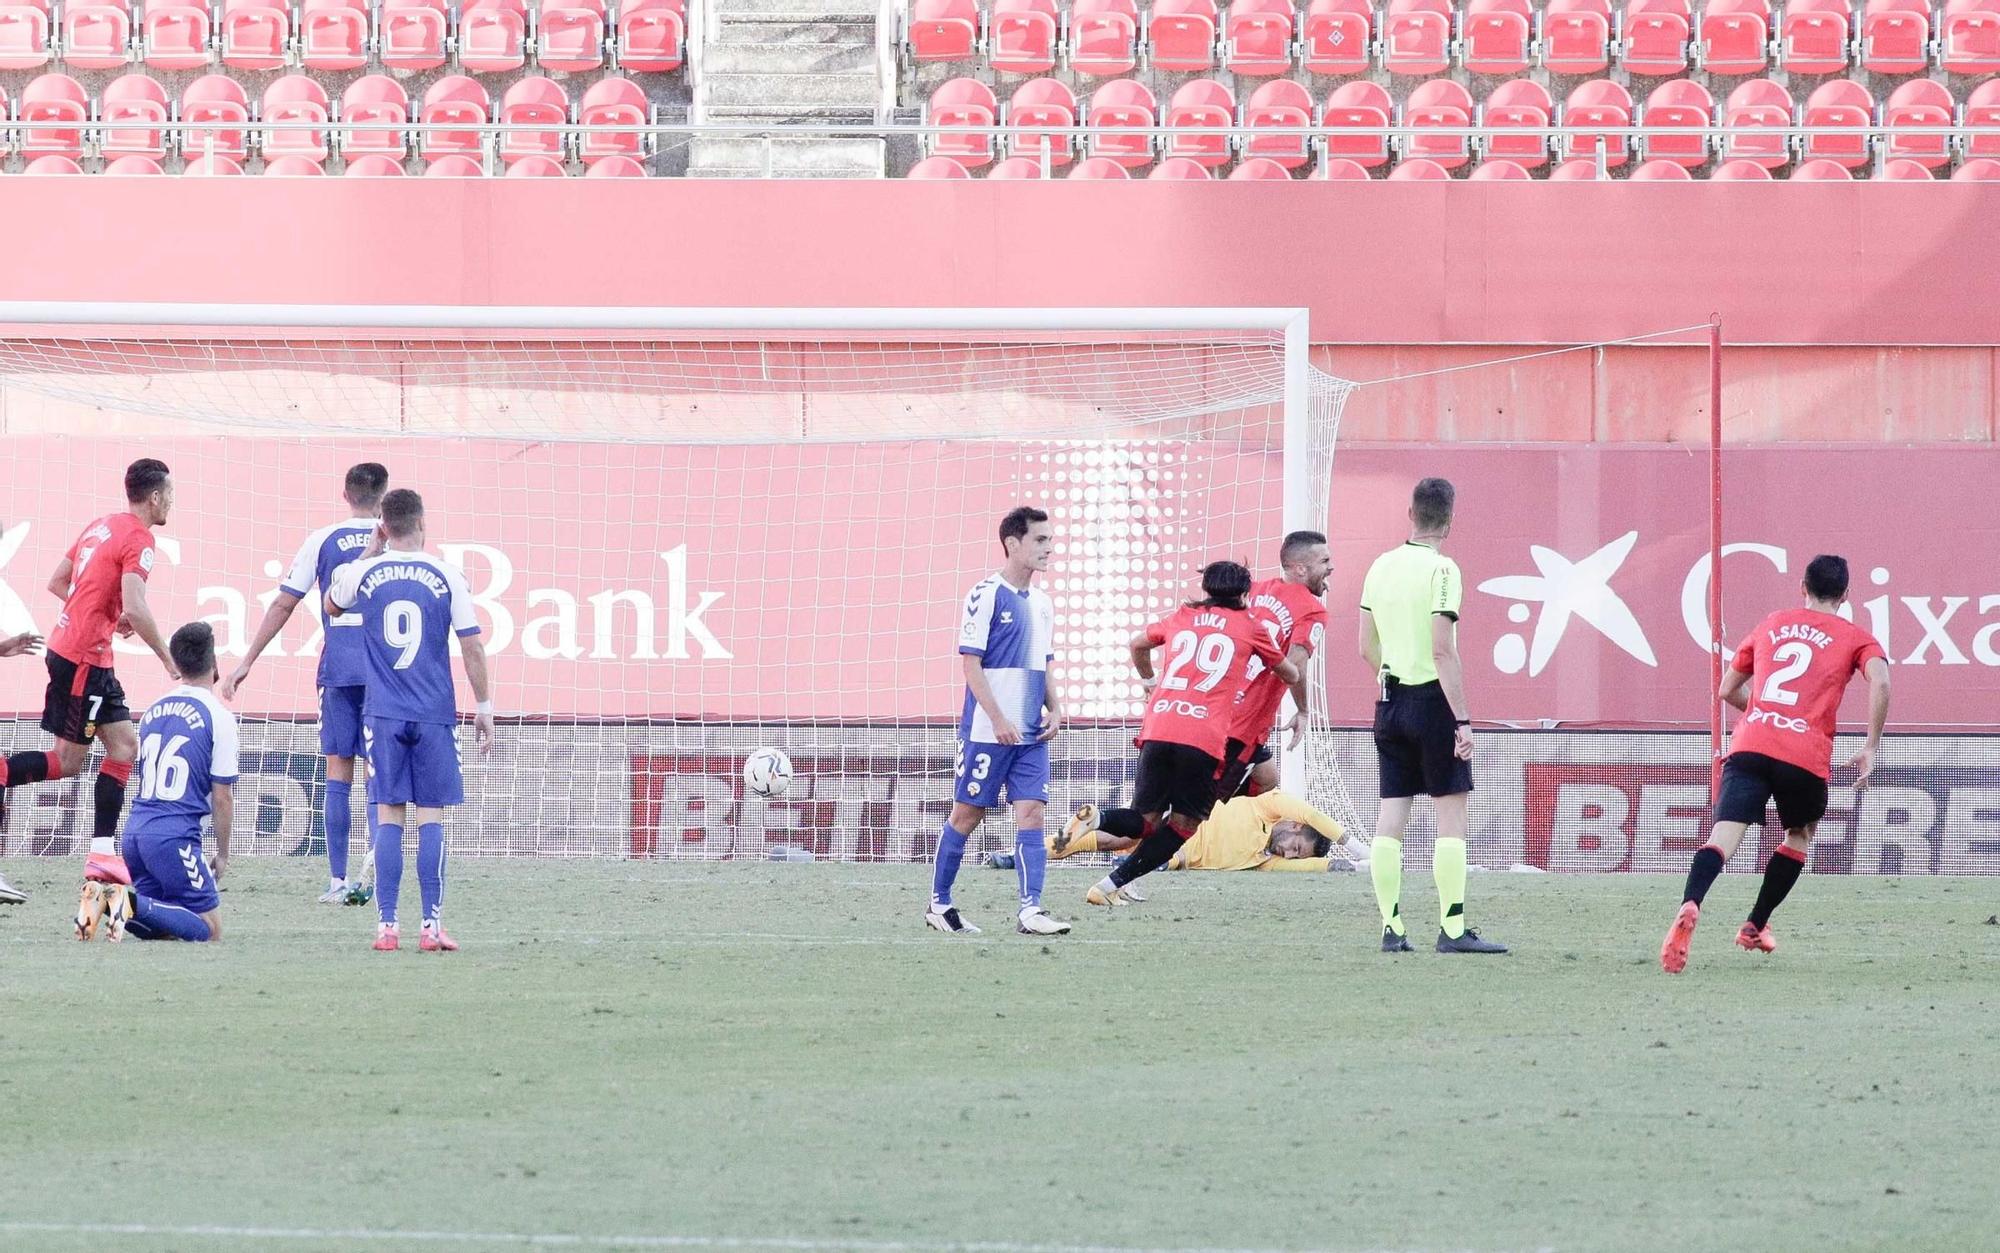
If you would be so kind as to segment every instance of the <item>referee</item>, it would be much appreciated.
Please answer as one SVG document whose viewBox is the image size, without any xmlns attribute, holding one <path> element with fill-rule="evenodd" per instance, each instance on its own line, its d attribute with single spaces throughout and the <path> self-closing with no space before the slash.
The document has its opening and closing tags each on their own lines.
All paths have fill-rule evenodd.
<svg viewBox="0 0 2000 1253">
<path fill-rule="evenodd" d="M 1435 946 L 1439 953 L 1506 953 L 1505 946 L 1483 940 L 1465 925 L 1466 842 L 1473 742 L 1455 631 L 1463 594 L 1460 571 L 1440 549 L 1451 528 L 1456 489 L 1444 478 L 1425 478 L 1415 486 L 1410 511 L 1411 539 L 1374 560 L 1362 587 L 1359 650 L 1381 685 L 1372 728 L 1378 754 L 1381 803 L 1371 858 L 1372 878 L 1384 923 L 1383 952 L 1412 952 L 1400 911 L 1402 838 L 1417 794 L 1430 794 L 1437 814 L 1432 871 L 1440 900 L 1441 930 Z"/>
</svg>

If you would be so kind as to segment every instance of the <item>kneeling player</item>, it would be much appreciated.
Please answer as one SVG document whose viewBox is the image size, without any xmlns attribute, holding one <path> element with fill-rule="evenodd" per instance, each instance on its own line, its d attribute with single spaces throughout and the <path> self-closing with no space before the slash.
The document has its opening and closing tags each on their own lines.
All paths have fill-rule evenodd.
<svg viewBox="0 0 2000 1253">
<path fill-rule="evenodd" d="M 1143 823 L 1138 850 L 1085 895 L 1087 903 L 1108 907 L 1122 902 L 1126 885 L 1167 863 L 1212 811 L 1236 703 L 1256 667 L 1272 669 L 1287 684 L 1297 681 L 1299 671 L 1244 606 L 1252 582 L 1249 570 L 1237 563 L 1220 560 L 1203 569 L 1204 600 L 1192 602 L 1135 636 L 1130 647 L 1134 668 L 1151 689 L 1139 738 L 1140 754 L 1133 801 Z M 1155 682 L 1151 653 L 1165 647 L 1167 667 Z"/>
<path fill-rule="evenodd" d="M 1328 870 L 1332 844 L 1346 845 L 1349 839 L 1340 824 L 1303 800 L 1281 791 L 1224 800 L 1170 859 L 1166 870 L 1248 870 L 1308 872 Z M 1135 850 L 1140 842 L 1137 837 L 1109 834 L 1094 827 L 1095 805 L 1081 805 L 1063 833 L 1049 838 L 1049 857 L 1058 860 L 1086 852 L 1117 853 Z"/>
<path fill-rule="evenodd" d="M 147 709 L 139 724 L 140 789 L 123 834 L 123 856 L 133 884 L 87 881 L 78 920 L 78 938 L 88 940 L 106 924 L 111 938 L 168 939 L 202 942 L 221 938 L 218 883 L 227 866 L 233 820 L 233 786 L 239 774 L 238 723 L 212 691 L 217 677 L 213 628 L 198 621 L 179 628 L 168 643 L 170 656 L 184 683 Z M 201 823 L 212 814 L 216 850 L 212 866 L 205 862 Z"/>
<path fill-rule="evenodd" d="M 1802 583 L 1806 607 L 1775 612 L 1760 623 L 1738 650 L 1719 692 L 1720 698 L 1746 713 L 1731 736 L 1710 841 L 1694 854 L 1680 909 L 1662 945 L 1661 966 L 1668 974 L 1683 972 L 1702 901 L 1750 826 L 1763 824 L 1768 804 L 1774 801 L 1786 836 L 1769 860 L 1757 899 L 1735 939 L 1741 948 L 1769 953 L 1776 949 L 1768 920 L 1803 872 L 1808 844 L 1828 806 L 1828 786 L 1838 706 L 1853 674 L 1866 673 L 1870 692 L 1869 730 L 1865 744 L 1849 764 L 1857 770 L 1856 790 L 1866 786 L 1889 710 L 1890 676 L 1885 651 L 1873 637 L 1837 614 L 1848 593 L 1849 569 L 1843 557 L 1821 555 L 1808 564 Z"/>
</svg>

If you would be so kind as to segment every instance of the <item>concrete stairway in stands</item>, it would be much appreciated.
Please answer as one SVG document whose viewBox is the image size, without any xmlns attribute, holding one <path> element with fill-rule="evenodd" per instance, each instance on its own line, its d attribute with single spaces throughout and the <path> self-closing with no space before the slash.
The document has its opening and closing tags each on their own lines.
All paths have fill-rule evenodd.
<svg viewBox="0 0 2000 1253">
<path fill-rule="evenodd" d="M 699 121 L 770 125 L 766 135 L 698 138 L 692 141 L 687 174 L 694 177 L 883 177 L 887 149 L 882 139 L 784 135 L 785 128 L 803 123 L 873 123 L 881 116 L 884 79 L 877 36 L 880 8 L 874 0 L 707 0 L 696 20 L 706 22 L 695 86 L 693 116 Z"/>
</svg>

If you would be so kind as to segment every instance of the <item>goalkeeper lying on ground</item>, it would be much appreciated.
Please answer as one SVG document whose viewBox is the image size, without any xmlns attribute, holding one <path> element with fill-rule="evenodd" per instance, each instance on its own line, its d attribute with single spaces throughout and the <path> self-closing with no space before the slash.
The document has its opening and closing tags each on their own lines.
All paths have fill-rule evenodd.
<svg viewBox="0 0 2000 1253">
<path fill-rule="evenodd" d="M 1255 796 L 1240 796 L 1218 805 L 1169 861 L 1166 870 L 1262 870 L 1296 872 L 1322 872 L 1329 869 L 1331 846 L 1349 842 L 1339 823 L 1298 798 L 1278 791 Z M 1138 845 L 1140 837 L 1099 830 L 1099 808 L 1087 803 L 1079 807 L 1060 834 L 1045 837 L 1050 858 L 1060 860 L 1084 852 L 1125 853 Z"/>
</svg>

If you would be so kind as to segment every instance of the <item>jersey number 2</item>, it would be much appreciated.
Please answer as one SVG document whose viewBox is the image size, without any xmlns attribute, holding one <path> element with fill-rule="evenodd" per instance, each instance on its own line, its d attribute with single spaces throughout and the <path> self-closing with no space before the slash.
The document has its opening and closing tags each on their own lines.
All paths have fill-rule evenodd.
<svg viewBox="0 0 2000 1253">
<path fill-rule="evenodd" d="M 1810 667 L 1814 658 L 1814 649 L 1806 643 L 1795 641 L 1780 645 L 1773 653 L 1773 661 L 1784 664 L 1768 678 L 1761 694 L 1761 700 L 1790 707 L 1798 705 L 1799 695 L 1785 686 L 1805 673 Z"/>
</svg>

